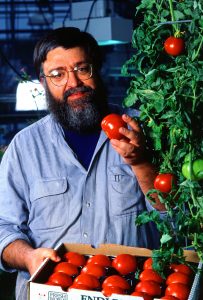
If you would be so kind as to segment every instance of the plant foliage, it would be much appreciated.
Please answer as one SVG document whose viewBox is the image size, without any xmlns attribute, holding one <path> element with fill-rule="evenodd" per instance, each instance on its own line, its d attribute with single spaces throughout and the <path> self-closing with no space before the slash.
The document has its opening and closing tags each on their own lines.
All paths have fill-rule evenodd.
<svg viewBox="0 0 203 300">
<path fill-rule="evenodd" d="M 141 214 L 136 221 L 136 224 L 142 224 L 152 220 L 156 223 L 161 234 L 160 249 L 152 251 L 157 264 L 157 268 L 161 271 L 165 265 L 173 261 L 184 261 L 183 248 L 192 247 L 197 253 L 199 257 L 203 262 L 203 205 L 202 182 L 183 178 L 181 169 L 187 156 L 191 166 L 194 160 L 199 158 L 203 159 L 203 143 L 202 139 L 203 127 L 203 33 L 203 4 L 201 0 L 142 0 L 137 9 L 137 14 L 142 15 L 142 22 L 133 30 L 132 45 L 136 53 L 122 66 L 122 75 L 131 77 L 130 85 L 123 103 L 125 107 L 139 107 L 140 113 L 140 118 L 146 137 L 148 146 L 152 153 L 152 158 L 160 173 L 170 172 L 176 175 L 178 182 L 178 189 L 166 195 L 154 190 L 149 191 L 148 195 L 149 199 L 152 192 L 158 193 L 161 202 L 165 203 L 167 210 L 167 217 L 162 220 L 156 212 Z M 164 42 L 169 36 L 180 35 L 185 40 L 185 52 L 175 57 L 167 54 L 164 50 Z M 129 73 L 133 68 L 136 72 L 136 76 Z M 158 265 L 160 257 L 164 263 Z"/>
</svg>

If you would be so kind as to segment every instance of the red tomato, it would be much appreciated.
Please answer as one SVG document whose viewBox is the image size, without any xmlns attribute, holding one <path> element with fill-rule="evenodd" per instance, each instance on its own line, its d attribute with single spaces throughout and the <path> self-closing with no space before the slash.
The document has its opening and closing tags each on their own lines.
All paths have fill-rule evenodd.
<svg viewBox="0 0 203 300">
<path fill-rule="evenodd" d="M 94 290 L 94 289 L 98 289 L 100 288 L 100 284 L 99 280 L 95 276 L 88 274 L 81 274 L 77 276 L 74 280 L 73 284 L 80 285 L 84 285 L 88 287 L 89 287 Z"/>
<path fill-rule="evenodd" d="M 157 175 L 154 181 L 154 188 L 164 193 L 170 193 L 172 189 L 173 186 L 176 185 L 176 179 L 175 175 L 170 173 L 166 173 L 164 174 L 161 173 Z"/>
<path fill-rule="evenodd" d="M 172 283 L 180 283 L 188 285 L 190 285 L 191 281 L 191 277 L 190 277 L 187 275 L 183 273 L 179 272 L 175 272 L 171 274 L 167 277 L 166 284 L 169 285 Z"/>
<path fill-rule="evenodd" d="M 126 294 L 125 290 L 120 287 L 116 286 L 107 286 L 102 290 L 102 293 L 105 297 L 109 297 L 113 294 Z"/>
<path fill-rule="evenodd" d="M 149 269 L 147 269 L 143 271 L 140 274 L 139 279 L 142 281 L 148 281 L 146 280 L 154 281 L 158 283 L 163 283 L 164 281 L 164 280 L 155 270 Z"/>
<path fill-rule="evenodd" d="M 169 38 L 168 37 L 164 43 L 164 48 L 167 54 L 174 56 L 178 56 L 179 55 L 183 52 L 185 48 L 185 44 L 183 39 L 182 38 L 178 38 L 171 36 Z"/>
<path fill-rule="evenodd" d="M 139 296 L 143 298 L 145 300 L 153 300 L 153 296 L 152 298 L 151 296 L 147 294 L 142 292 L 135 291 L 130 295 L 133 296 Z"/>
<path fill-rule="evenodd" d="M 146 293 L 152 296 L 160 296 L 162 292 L 160 284 L 156 282 L 152 281 L 140 281 L 135 287 L 135 291 L 142 292 Z"/>
<path fill-rule="evenodd" d="M 100 278 L 106 275 L 106 271 L 105 267 L 102 266 L 97 264 L 91 263 L 90 263 L 83 267 L 83 269 L 81 271 L 81 275 L 82 273 L 87 274 L 89 274 L 94 276 L 98 278 Z"/>
<path fill-rule="evenodd" d="M 63 257 L 64 260 L 75 265 L 79 267 L 84 266 L 86 262 L 85 256 L 81 254 L 74 252 L 66 252 Z"/>
<path fill-rule="evenodd" d="M 60 285 L 50 281 L 48 281 L 43 284 L 49 285 L 60 286 Z"/>
<path fill-rule="evenodd" d="M 165 291 L 165 295 L 170 295 L 175 297 L 179 299 L 180 300 L 187 300 L 190 293 L 190 289 L 187 285 L 180 283 L 173 283 L 169 285 L 168 285 Z"/>
<path fill-rule="evenodd" d="M 73 283 L 68 289 L 67 291 L 71 291 L 71 289 L 76 289 L 87 290 L 91 290 L 91 288 L 90 287 L 83 284 L 79 284 Z"/>
<path fill-rule="evenodd" d="M 121 288 L 125 290 L 131 289 L 130 288 L 130 286 L 128 282 L 124 278 L 119 275 L 112 275 L 108 277 L 104 280 L 102 284 L 102 288 L 104 289 L 109 286 L 116 286 Z"/>
<path fill-rule="evenodd" d="M 59 263 L 58 263 L 54 269 L 54 272 L 62 272 L 68 274 L 70 276 L 75 276 L 79 274 L 79 270 L 78 270 L 77 266 L 74 265 L 70 263 L 66 262 L 61 262 Z"/>
<path fill-rule="evenodd" d="M 193 270 L 188 266 L 184 264 L 172 264 L 170 265 L 170 269 L 171 269 L 175 272 L 180 272 L 185 274 L 189 276 L 192 276 L 193 274 Z"/>
<path fill-rule="evenodd" d="M 101 121 L 101 126 L 104 132 L 105 132 L 109 139 L 117 139 L 119 140 L 123 138 L 123 135 L 119 132 L 119 128 L 122 127 L 123 127 L 127 128 L 127 124 L 125 123 L 120 115 L 112 113 L 103 118 L 102 123 Z"/>
<path fill-rule="evenodd" d="M 48 277 L 48 282 L 53 283 L 57 285 L 60 285 L 63 289 L 67 289 L 71 284 L 72 286 L 72 278 L 68 275 L 62 272 L 54 272 L 54 274 L 53 272 L 49 278 Z"/>
<path fill-rule="evenodd" d="M 173 296 L 169 295 L 165 296 L 167 295 L 163 296 L 163 297 L 159 299 L 163 300 L 161 299 L 166 300 L 179 300 L 179 299 Z"/>
<path fill-rule="evenodd" d="M 91 263 L 100 265 L 104 267 L 110 267 L 111 265 L 111 261 L 109 257 L 103 254 L 97 254 L 93 256 L 88 259 L 87 264 Z"/>
<path fill-rule="evenodd" d="M 137 260 L 135 256 L 128 254 L 119 254 L 113 259 L 112 263 L 112 267 L 116 269 L 121 275 L 126 275 L 132 272 L 135 272 L 137 267 Z"/>
<path fill-rule="evenodd" d="M 153 269 L 152 265 L 153 263 L 153 261 L 151 257 L 150 257 L 144 261 L 143 267 L 144 271 L 146 269 Z"/>
</svg>

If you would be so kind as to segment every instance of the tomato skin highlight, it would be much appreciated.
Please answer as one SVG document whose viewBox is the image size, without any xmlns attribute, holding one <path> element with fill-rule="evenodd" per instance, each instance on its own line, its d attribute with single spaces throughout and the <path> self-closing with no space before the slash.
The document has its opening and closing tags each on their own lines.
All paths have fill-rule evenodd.
<svg viewBox="0 0 203 300">
<path fill-rule="evenodd" d="M 180 283 L 173 283 L 169 285 L 168 285 L 165 291 L 165 295 L 170 295 L 175 297 L 179 299 L 180 300 L 187 300 L 190 293 L 190 289 L 187 285 Z"/>
<path fill-rule="evenodd" d="M 73 280 L 72 280 L 71 276 L 68 275 L 62 272 L 56 272 L 52 273 L 48 279 L 48 282 L 53 283 L 55 285 L 60 285 L 63 289 L 67 289 L 70 285 L 72 285 Z"/>
<path fill-rule="evenodd" d="M 102 284 L 102 288 L 104 289 L 108 286 L 116 286 L 122 288 L 124 290 L 129 290 L 130 288 L 130 286 L 128 282 L 124 278 L 119 275 L 112 275 L 108 277 L 104 280 Z"/>
<path fill-rule="evenodd" d="M 171 264 L 170 267 L 170 269 L 174 271 L 175 272 L 180 272 L 185 274 L 189 276 L 192 276 L 193 274 L 193 270 L 188 266 L 184 264 Z"/>
<path fill-rule="evenodd" d="M 151 269 L 147 269 L 143 271 L 140 274 L 139 279 L 142 281 L 154 281 L 160 284 L 164 282 L 164 280 L 155 270 Z"/>
<path fill-rule="evenodd" d="M 178 56 L 178 55 L 182 54 L 185 48 L 185 44 L 183 39 L 181 38 L 177 38 L 173 36 L 171 36 L 167 38 L 164 43 L 164 48 L 167 54 L 174 56 Z"/>
<path fill-rule="evenodd" d="M 54 269 L 54 272 L 62 272 L 68 274 L 70 276 L 75 276 L 79 274 L 79 270 L 78 270 L 77 266 L 74 265 L 70 263 L 66 262 L 61 262 L 57 264 Z"/>
<path fill-rule="evenodd" d="M 113 259 L 112 263 L 112 267 L 118 271 L 120 275 L 126 275 L 132 272 L 135 272 L 137 267 L 137 261 L 135 256 L 128 254 L 119 254 Z"/>
<path fill-rule="evenodd" d="M 103 254 L 97 254 L 93 256 L 92 256 L 87 260 L 87 264 L 91 263 L 92 264 L 97 264 L 104 267 L 111 267 L 112 264 L 110 258 L 107 256 Z"/>
<path fill-rule="evenodd" d="M 173 273 L 168 276 L 166 280 L 166 284 L 169 285 L 173 283 L 181 283 L 186 285 L 190 285 L 191 281 L 191 278 L 187 275 L 183 273 L 179 272 L 175 272 Z"/>
<path fill-rule="evenodd" d="M 66 252 L 63 257 L 63 261 L 64 260 L 70 263 L 79 267 L 84 266 L 86 263 L 86 259 L 84 255 L 74 252 L 69 251 L 71 252 Z"/>
<path fill-rule="evenodd" d="M 119 128 L 122 127 L 123 127 L 127 128 L 127 124 L 125 123 L 120 115 L 112 113 L 103 118 L 102 122 L 101 123 L 101 127 L 102 129 L 108 137 L 110 139 L 115 139 L 119 140 L 123 138 L 124 136 L 119 132 Z"/>
<path fill-rule="evenodd" d="M 136 285 L 135 290 L 135 291 L 142 292 L 146 293 L 154 297 L 154 296 L 158 296 L 159 297 L 161 295 L 162 291 L 160 284 L 156 283 L 158 282 L 150 281 L 141 281 Z"/>
<path fill-rule="evenodd" d="M 171 173 L 161 173 L 157 175 L 154 181 L 154 188 L 160 191 L 161 192 L 166 193 L 170 193 L 172 189 L 173 186 L 177 184 L 175 175 Z"/>
<path fill-rule="evenodd" d="M 103 289 L 101 290 L 103 291 L 101 291 L 104 296 L 106 297 L 110 297 L 113 293 L 116 294 L 126 294 L 125 290 L 120 287 L 116 286 L 107 286 Z"/>
</svg>

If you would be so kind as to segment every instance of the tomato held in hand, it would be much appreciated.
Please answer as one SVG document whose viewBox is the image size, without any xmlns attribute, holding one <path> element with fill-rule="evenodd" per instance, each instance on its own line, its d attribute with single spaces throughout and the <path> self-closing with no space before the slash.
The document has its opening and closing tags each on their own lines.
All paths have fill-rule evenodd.
<svg viewBox="0 0 203 300">
<path fill-rule="evenodd" d="M 161 284 L 162 282 L 163 284 L 164 280 L 155 270 L 149 269 L 147 269 L 143 271 L 140 274 L 139 278 L 142 282 L 143 281 L 149 280 L 154 281 Z"/>
<path fill-rule="evenodd" d="M 164 193 L 170 193 L 174 185 L 175 186 L 177 184 L 175 175 L 170 173 L 161 173 L 157 175 L 154 181 L 154 188 Z"/>
<path fill-rule="evenodd" d="M 113 267 L 122 275 L 126 275 L 132 272 L 135 272 L 137 267 L 137 260 L 135 256 L 128 254 L 119 254 L 113 259 L 112 263 L 112 267 Z"/>
<path fill-rule="evenodd" d="M 103 281 L 102 286 L 103 290 L 104 289 L 109 286 L 116 286 L 122 288 L 124 290 L 129 290 L 130 288 L 130 286 L 128 282 L 124 278 L 119 275 L 112 275 L 108 277 Z"/>
<path fill-rule="evenodd" d="M 173 283 L 181 283 L 183 284 L 190 285 L 191 282 L 191 278 L 187 275 L 183 273 L 179 272 L 175 272 L 171 274 L 167 277 L 166 282 L 166 284 L 169 285 Z"/>
<path fill-rule="evenodd" d="M 181 38 L 177 38 L 173 36 L 169 36 L 164 43 L 164 48 L 167 54 L 174 56 L 177 56 L 184 52 L 185 47 L 185 44 L 183 39 Z"/>
<path fill-rule="evenodd" d="M 111 266 L 111 262 L 110 258 L 106 255 L 102 254 L 97 254 L 93 256 L 92 256 L 88 259 L 87 264 L 91 263 L 92 264 L 97 264 L 104 267 L 109 267 Z"/>
<path fill-rule="evenodd" d="M 124 136 L 119 132 L 119 128 L 122 127 L 123 127 L 127 128 L 127 124 L 125 123 L 120 115 L 112 113 L 103 118 L 102 123 L 101 121 L 101 126 L 104 132 L 105 132 L 109 139 L 115 139 L 119 140 L 123 138 Z"/>
<path fill-rule="evenodd" d="M 135 291 L 146 293 L 154 297 L 156 296 L 158 297 L 160 296 L 162 292 L 161 285 L 159 283 L 152 281 L 140 281 L 135 287 Z"/>
<path fill-rule="evenodd" d="M 173 283 L 169 285 L 168 285 L 165 291 L 165 295 L 170 295 L 175 297 L 179 299 L 180 300 L 187 300 L 190 293 L 190 289 L 187 285 L 180 283 Z"/>
<path fill-rule="evenodd" d="M 84 266 L 86 263 L 86 259 L 84 255 L 74 252 L 73 252 L 69 251 L 71 252 L 66 252 L 63 257 L 64 260 L 75 265 L 79 267 Z"/>
</svg>

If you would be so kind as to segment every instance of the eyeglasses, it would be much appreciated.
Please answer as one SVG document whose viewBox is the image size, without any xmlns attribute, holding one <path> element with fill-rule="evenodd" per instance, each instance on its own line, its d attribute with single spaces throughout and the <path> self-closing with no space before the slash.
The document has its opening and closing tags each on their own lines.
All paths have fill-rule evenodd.
<svg viewBox="0 0 203 300">
<path fill-rule="evenodd" d="M 52 70 L 49 75 L 42 74 L 41 76 L 50 78 L 51 81 L 54 85 L 59 86 L 65 86 L 68 81 L 70 72 L 74 72 L 75 76 L 80 80 L 83 81 L 87 80 L 92 77 L 92 64 L 86 63 L 84 63 L 79 66 L 75 66 L 72 70 L 68 70 L 60 69 Z"/>
</svg>

